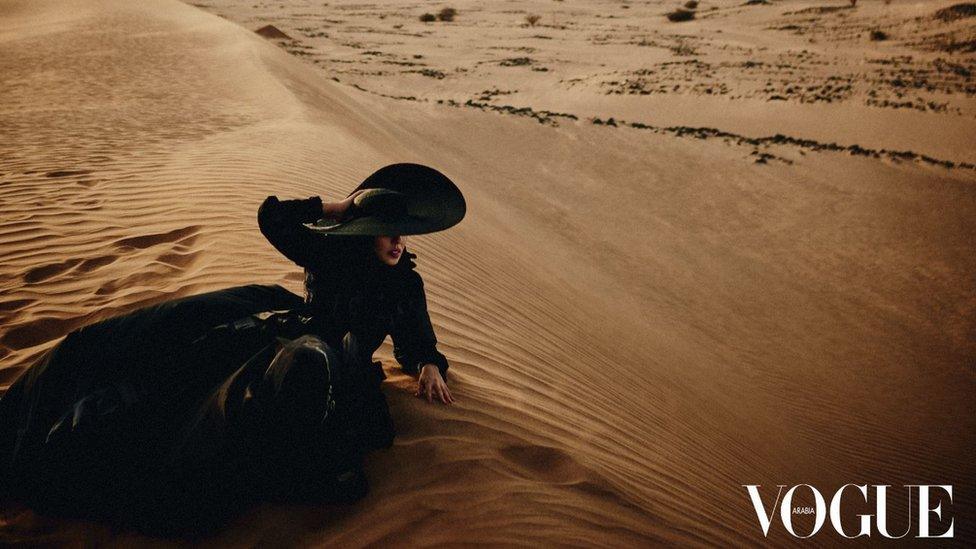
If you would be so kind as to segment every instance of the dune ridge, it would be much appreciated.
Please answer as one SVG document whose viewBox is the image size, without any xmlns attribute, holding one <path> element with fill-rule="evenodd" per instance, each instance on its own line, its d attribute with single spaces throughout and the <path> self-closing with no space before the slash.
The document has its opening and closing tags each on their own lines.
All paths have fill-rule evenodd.
<svg viewBox="0 0 976 549">
<path fill-rule="evenodd" d="M 55 1 L 0 3 L 0 71 L 11 84 L 0 100 L 0 383 L 9 384 L 30 361 L 74 327 L 161 300 L 241 283 L 279 283 L 300 292 L 302 274 L 261 239 L 255 212 L 265 195 L 340 197 L 378 166 L 410 160 L 434 165 L 456 180 L 468 198 L 469 216 L 452 231 L 411 239 L 458 402 L 448 409 L 410 398 L 410 380 L 395 369 L 389 344 L 381 348 L 400 435 L 393 449 L 370 456 L 371 496 L 350 508 L 262 506 L 206 540 L 217 544 L 412 545 L 459 544 L 631 546 L 756 544 L 764 541 L 741 484 L 811 483 L 832 488 L 850 481 L 971 485 L 976 342 L 970 235 L 976 207 L 973 172 L 814 151 L 791 162 L 759 165 L 717 140 L 684 140 L 650 132 L 624 132 L 590 124 L 542 125 L 533 120 L 421 102 L 396 101 L 334 82 L 321 63 L 300 59 L 242 27 L 177 1 L 142 6 L 115 0 L 86 0 L 65 8 Z M 18 509 L 0 515 L 0 539 L 121 544 L 153 541 L 89 524 L 52 521 Z M 960 543 L 971 539 L 972 502 L 961 498 L 954 504 Z M 840 540 L 825 533 L 808 541 L 819 547 Z M 781 546 L 794 542 L 780 529 L 768 541 Z M 904 524 L 905 509 L 892 508 L 892 521 Z"/>
</svg>

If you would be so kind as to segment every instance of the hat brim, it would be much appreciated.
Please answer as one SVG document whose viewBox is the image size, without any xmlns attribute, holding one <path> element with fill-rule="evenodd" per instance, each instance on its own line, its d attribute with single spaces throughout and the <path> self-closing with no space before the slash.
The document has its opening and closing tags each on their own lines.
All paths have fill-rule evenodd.
<svg viewBox="0 0 976 549">
<path fill-rule="evenodd" d="M 394 191 L 406 196 L 405 214 L 389 217 L 366 215 L 341 222 L 325 219 L 304 225 L 314 233 L 357 236 L 406 235 L 427 234 L 444 230 L 458 224 L 466 215 L 466 205 L 463 195 L 453 182 L 437 170 L 417 164 L 402 163 L 387 166 L 375 172 L 360 184 L 350 195 L 361 189 L 380 188 Z"/>
<path fill-rule="evenodd" d="M 460 219 L 452 222 L 442 219 L 438 220 L 408 215 L 397 219 L 387 219 L 371 216 L 359 217 L 345 222 L 337 223 L 326 220 L 321 220 L 315 223 L 304 225 L 310 230 L 317 233 L 354 236 L 409 235 L 427 234 L 447 229 L 457 223 Z"/>
</svg>

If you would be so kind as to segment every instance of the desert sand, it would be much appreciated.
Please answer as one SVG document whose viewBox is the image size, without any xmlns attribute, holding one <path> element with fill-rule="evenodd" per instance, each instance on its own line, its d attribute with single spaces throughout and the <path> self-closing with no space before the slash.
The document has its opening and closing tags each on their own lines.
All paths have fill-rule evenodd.
<svg viewBox="0 0 976 549">
<path fill-rule="evenodd" d="M 455 545 L 716 546 L 795 543 L 779 524 L 764 538 L 742 484 L 814 484 L 829 494 L 845 483 L 955 485 L 956 544 L 973 543 L 976 431 L 976 81 L 976 17 L 956 2 L 776 1 L 765 4 L 702 1 L 692 22 L 671 23 L 672 2 L 457 2 L 454 21 L 420 22 L 419 15 L 448 6 L 406 2 L 175 2 L 1 0 L 0 13 L 0 385 L 7 387 L 38 356 L 75 327 L 163 300 L 243 283 L 280 283 L 299 293 L 303 274 L 265 242 L 256 228 L 256 210 L 264 196 L 341 198 L 369 173 L 390 162 L 419 162 L 436 167 L 457 182 L 469 202 L 467 219 L 449 232 L 411 238 L 441 349 L 450 361 L 455 406 L 431 405 L 412 396 L 412 379 L 398 371 L 387 342 L 377 355 L 389 373 L 386 389 L 400 433 L 393 448 L 369 456 L 370 496 L 351 507 L 262 506 L 201 540 L 154 539 L 88 522 L 57 520 L 12 507 L 0 513 L 0 543 L 275 545 Z M 827 529 L 803 544 L 828 547 L 846 541 Z M 908 520 L 905 504 L 891 506 L 891 522 L 902 530 Z M 253 31 L 271 24 L 288 38 L 266 38 Z"/>
</svg>

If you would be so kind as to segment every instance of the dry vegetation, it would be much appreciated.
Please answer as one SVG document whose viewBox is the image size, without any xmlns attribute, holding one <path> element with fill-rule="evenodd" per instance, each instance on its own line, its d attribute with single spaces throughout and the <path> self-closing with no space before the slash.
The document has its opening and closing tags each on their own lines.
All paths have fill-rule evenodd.
<svg viewBox="0 0 976 549">
<path fill-rule="evenodd" d="M 695 18 L 695 12 L 687 9 L 680 8 L 665 15 L 670 22 L 681 22 L 690 21 Z"/>
<path fill-rule="evenodd" d="M 440 21 L 449 22 L 453 21 L 455 17 L 458 13 L 456 9 L 451 7 L 445 7 L 438 13 L 437 17 Z"/>
</svg>

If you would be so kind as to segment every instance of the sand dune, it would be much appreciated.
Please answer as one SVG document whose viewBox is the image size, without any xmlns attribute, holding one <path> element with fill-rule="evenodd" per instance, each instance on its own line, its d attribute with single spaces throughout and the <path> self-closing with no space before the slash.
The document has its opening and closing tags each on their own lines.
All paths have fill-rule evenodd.
<svg viewBox="0 0 976 549">
<path fill-rule="evenodd" d="M 394 447 L 369 459 L 372 494 L 347 508 L 263 506 L 204 541 L 226 545 L 293 544 L 741 545 L 765 542 L 742 485 L 812 483 L 830 491 L 847 482 L 956 485 L 957 542 L 972 542 L 975 410 L 976 258 L 971 249 L 976 207 L 972 79 L 954 70 L 939 76 L 952 93 L 924 89 L 902 100 L 925 106 L 941 93 L 944 110 L 871 104 L 897 95 L 890 86 L 871 96 L 882 69 L 858 77 L 850 95 L 810 102 L 800 93 L 775 101 L 760 83 L 783 78 L 817 79 L 887 46 L 921 52 L 900 68 L 931 67 L 945 23 L 962 37 L 972 23 L 933 18 L 947 2 L 874 6 L 854 12 L 803 12 L 817 3 L 743 7 L 724 2 L 678 31 L 660 16 L 671 4 L 631 5 L 627 15 L 655 22 L 635 29 L 608 17 L 622 6 L 535 3 L 547 26 L 517 27 L 525 14 L 461 3 L 457 23 L 423 25 L 416 6 L 207 4 L 207 11 L 177 3 L 8 1 L 0 3 L 0 331 L 0 384 L 7 385 L 38 355 L 75 327 L 161 300 L 247 282 L 281 283 L 299 292 L 302 274 L 271 248 L 256 230 L 255 210 L 265 195 L 340 197 L 384 163 L 412 161 L 434 165 L 457 182 L 468 198 L 469 216 L 452 231 L 412 239 L 441 347 L 451 362 L 456 406 L 431 406 L 410 396 L 410 378 L 396 372 L 388 344 L 379 352 L 390 375 L 388 391 L 400 434 Z M 0 541 L 68 542 L 84 538 L 108 544 L 167 542 L 8 508 L 0 518 Z M 606 94 L 650 47 L 650 63 L 670 63 L 683 42 L 715 67 L 692 69 L 689 94 Z M 810 38 L 798 30 L 754 30 L 813 18 L 829 18 L 816 29 L 815 58 L 789 61 L 799 76 L 719 64 L 746 57 L 766 66 Z M 905 31 L 896 44 L 847 46 L 854 29 L 882 23 Z M 457 71 L 441 78 L 411 72 L 370 75 L 385 60 L 406 62 L 408 54 L 431 64 L 403 70 Z M 300 40 L 275 43 L 251 32 L 267 23 Z M 734 83 L 724 99 L 696 90 L 707 79 Z M 844 540 L 825 532 L 807 542 L 829 546 Z M 794 542 L 780 527 L 767 540 L 779 546 Z M 626 44 L 640 34 L 664 47 Z M 904 525 L 907 510 L 892 507 L 892 522 Z M 749 142 L 779 133 L 795 141 Z M 973 56 L 945 61 L 970 69 Z M 657 66 L 665 81 L 686 78 Z M 528 66 L 500 61 L 531 56 Z"/>
</svg>

